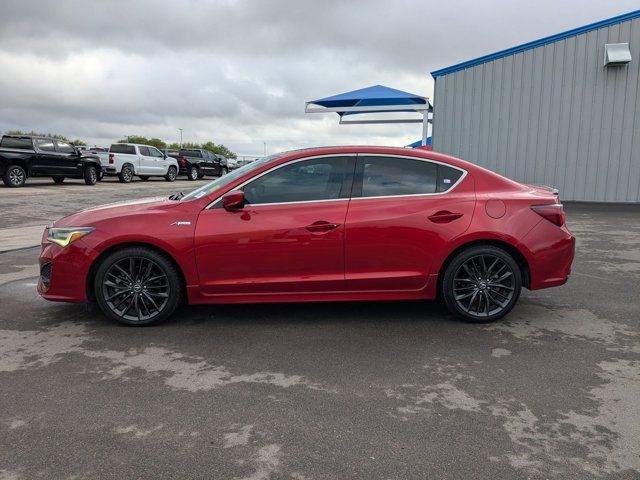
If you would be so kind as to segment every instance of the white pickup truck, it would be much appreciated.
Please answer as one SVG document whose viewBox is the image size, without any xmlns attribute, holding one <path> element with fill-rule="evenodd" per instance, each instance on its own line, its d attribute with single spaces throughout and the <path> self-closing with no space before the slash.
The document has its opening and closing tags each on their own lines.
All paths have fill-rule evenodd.
<svg viewBox="0 0 640 480">
<path fill-rule="evenodd" d="M 100 159 L 102 170 L 106 175 L 116 175 L 122 183 L 130 183 L 134 175 L 139 177 L 143 180 L 147 180 L 152 176 L 162 176 L 168 181 L 175 181 L 178 174 L 178 164 L 175 158 L 169 157 L 153 146 L 127 143 L 117 143 L 111 145 L 108 152 L 101 153 L 97 153 Z"/>
</svg>

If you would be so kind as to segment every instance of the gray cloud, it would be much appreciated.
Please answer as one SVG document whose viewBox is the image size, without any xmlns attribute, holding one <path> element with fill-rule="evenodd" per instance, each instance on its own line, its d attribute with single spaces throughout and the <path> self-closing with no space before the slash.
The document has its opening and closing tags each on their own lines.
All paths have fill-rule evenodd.
<svg viewBox="0 0 640 480">
<path fill-rule="evenodd" d="M 405 144 L 419 137 L 418 126 L 338 126 L 336 117 L 304 116 L 304 101 L 377 83 L 431 96 L 433 84 L 428 71 L 637 8 L 637 1 L 595 2 L 587 6 L 578 0 L 529 2 L 491 1 L 434 2 L 421 0 L 277 1 L 84 1 L 4 0 L 0 5 L 0 120 L 0 131 L 16 128 L 54 131 L 104 145 L 126 134 L 143 134 L 175 141 L 177 127 L 184 127 L 186 140 L 214 139 L 243 154 L 261 153 L 263 140 L 268 143 L 270 151 L 323 144 L 362 143 Z"/>
</svg>

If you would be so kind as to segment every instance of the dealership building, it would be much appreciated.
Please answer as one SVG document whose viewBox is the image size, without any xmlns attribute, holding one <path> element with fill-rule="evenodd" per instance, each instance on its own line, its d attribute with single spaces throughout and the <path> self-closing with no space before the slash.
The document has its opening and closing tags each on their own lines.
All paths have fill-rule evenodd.
<svg viewBox="0 0 640 480">
<path fill-rule="evenodd" d="M 640 10 L 558 34 L 432 72 L 435 83 L 432 140 L 434 150 L 459 157 L 490 169 L 520 182 L 558 187 L 563 200 L 621 202 L 640 202 Z"/>
</svg>

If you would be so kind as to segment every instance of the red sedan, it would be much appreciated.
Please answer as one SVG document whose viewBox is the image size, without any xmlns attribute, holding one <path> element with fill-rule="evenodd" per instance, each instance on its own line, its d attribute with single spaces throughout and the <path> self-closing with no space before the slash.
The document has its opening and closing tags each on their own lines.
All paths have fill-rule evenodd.
<svg viewBox="0 0 640 480">
<path fill-rule="evenodd" d="M 432 299 L 440 296 L 452 313 L 468 321 L 485 322 L 501 318 L 514 307 L 523 286 L 532 290 L 561 285 L 568 280 L 576 241 L 565 225 L 564 211 L 553 189 L 520 184 L 465 161 L 429 151 L 376 147 L 334 147 L 294 151 L 257 160 L 184 196 L 180 194 L 89 209 L 57 221 L 44 231 L 38 291 L 47 300 L 84 303 L 96 302 L 107 317 L 131 325 L 147 325 L 167 319 L 184 300 L 191 304 Z"/>
</svg>

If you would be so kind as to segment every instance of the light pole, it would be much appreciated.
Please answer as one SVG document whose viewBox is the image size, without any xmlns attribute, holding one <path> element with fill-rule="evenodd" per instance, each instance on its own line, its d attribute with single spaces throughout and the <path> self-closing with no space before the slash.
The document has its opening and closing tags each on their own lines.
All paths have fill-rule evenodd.
<svg viewBox="0 0 640 480">
<path fill-rule="evenodd" d="M 183 128 L 178 128 L 178 129 L 180 133 L 180 149 L 182 149 L 183 137 Z"/>
<path fill-rule="evenodd" d="M 266 142 L 263 142 L 264 148 L 264 155 L 266 158 Z"/>
</svg>

